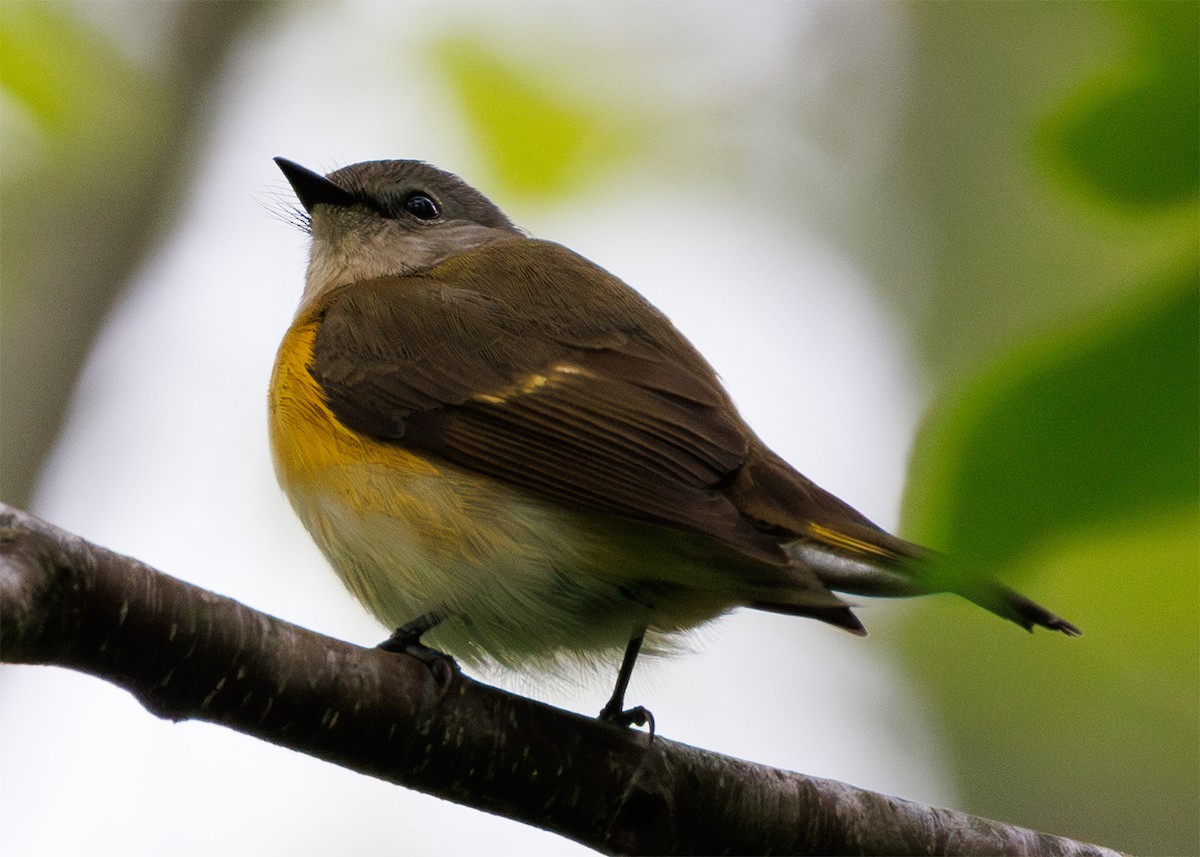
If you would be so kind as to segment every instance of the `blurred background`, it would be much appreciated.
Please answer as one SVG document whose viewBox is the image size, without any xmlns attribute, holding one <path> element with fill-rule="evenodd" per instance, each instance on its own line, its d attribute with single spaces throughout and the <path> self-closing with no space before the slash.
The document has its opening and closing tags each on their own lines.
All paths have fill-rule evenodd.
<svg viewBox="0 0 1200 857">
<path fill-rule="evenodd" d="M 752 425 L 784 458 L 882 524 L 951 554 L 947 574 L 995 574 L 1084 628 L 1080 640 L 1022 631 L 949 596 L 861 607 L 869 639 L 789 618 L 742 612 L 695 635 L 694 653 L 638 672 L 629 699 L 654 709 L 662 734 L 718 751 L 1145 854 L 1200 853 L 1200 361 L 1197 3 L 402 3 L 2 2 L 0 20 L 0 497 L 94 541 L 288 620 L 368 646 L 386 635 L 339 586 L 275 487 L 265 436 L 265 392 L 274 353 L 301 291 L 307 240 L 279 214 L 291 197 L 270 158 L 280 154 L 322 171 L 373 158 L 422 158 L 464 176 L 534 234 L 572 246 L 648 295 L 709 356 Z M 160 722 L 107 683 L 53 668 L 0 668 L 0 841 L 10 854 L 411 853 L 567 854 L 583 850 L 548 834 L 390 786 L 206 724 Z M 605 700 L 611 676 L 546 687 L 529 675 L 480 677 L 589 714 Z"/>
</svg>

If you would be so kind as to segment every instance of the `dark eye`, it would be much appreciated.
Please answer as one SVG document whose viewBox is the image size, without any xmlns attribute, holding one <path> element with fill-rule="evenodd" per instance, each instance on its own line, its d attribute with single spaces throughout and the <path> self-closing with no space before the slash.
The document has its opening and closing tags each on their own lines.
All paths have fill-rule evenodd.
<svg viewBox="0 0 1200 857">
<path fill-rule="evenodd" d="M 437 218 L 441 212 L 437 203 L 427 194 L 420 192 L 415 192 L 406 197 L 403 203 L 404 210 L 415 217 L 422 220 L 431 220 Z"/>
</svg>

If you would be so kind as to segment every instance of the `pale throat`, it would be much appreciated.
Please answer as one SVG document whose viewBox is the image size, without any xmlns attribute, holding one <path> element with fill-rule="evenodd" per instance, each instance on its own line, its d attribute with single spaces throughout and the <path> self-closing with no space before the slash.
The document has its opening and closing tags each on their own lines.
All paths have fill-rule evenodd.
<svg viewBox="0 0 1200 857">
<path fill-rule="evenodd" d="M 520 230 L 491 227 L 467 221 L 444 223 L 425 232 L 403 231 L 399 227 L 361 234 L 331 236 L 315 228 L 303 294 L 296 315 L 301 316 L 327 292 L 340 286 L 387 276 L 406 276 L 429 269 L 449 258 L 497 241 L 526 237 Z"/>
<path fill-rule="evenodd" d="M 327 292 L 342 285 L 370 280 L 389 275 L 410 273 L 412 269 L 405 271 L 402 260 L 397 258 L 397 254 L 379 241 L 348 239 L 335 242 L 326 239 L 314 237 L 307 269 L 304 289 L 297 313 L 297 318 Z"/>
</svg>

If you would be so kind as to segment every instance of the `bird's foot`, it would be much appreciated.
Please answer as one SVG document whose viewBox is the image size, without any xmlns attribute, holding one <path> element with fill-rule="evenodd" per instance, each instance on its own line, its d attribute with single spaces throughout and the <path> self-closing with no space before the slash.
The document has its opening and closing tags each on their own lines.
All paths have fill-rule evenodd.
<svg viewBox="0 0 1200 857">
<path fill-rule="evenodd" d="M 620 703 L 614 705 L 614 699 L 599 712 L 598 719 L 604 722 L 608 722 L 621 727 L 639 726 L 648 726 L 649 737 L 653 739 L 655 732 L 655 720 L 653 714 L 643 706 L 636 706 L 625 710 Z"/>
<path fill-rule="evenodd" d="M 420 637 L 433 628 L 441 621 L 440 617 L 430 612 L 396 629 L 391 636 L 376 647 L 384 651 L 412 656 L 426 665 L 429 669 L 443 694 L 453 680 L 461 671 L 454 658 L 421 642 Z"/>
</svg>

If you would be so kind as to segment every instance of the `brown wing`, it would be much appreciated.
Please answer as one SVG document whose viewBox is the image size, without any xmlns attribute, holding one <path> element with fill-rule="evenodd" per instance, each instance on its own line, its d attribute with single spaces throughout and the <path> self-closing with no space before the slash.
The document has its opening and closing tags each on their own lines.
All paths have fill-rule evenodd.
<svg viewBox="0 0 1200 857">
<path fill-rule="evenodd" d="M 620 281 L 557 244 L 524 240 L 495 244 L 457 258 L 422 275 L 358 283 L 330 294 L 315 344 L 313 370 L 335 415 L 345 424 L 372 437 L 433 453 L 444 459 L 564 501 L 705 533 L 748 555 L 781 566 L 789 562 L 774 536 L 743 517 L 726 490 L 758 443 L 737 414 L 710 367 L 661 314 Z"/>
<path fill-rule="evenodd" d="M 815 616 L 863 634 L 857 618 L 826 589 L 899 596 L 926 590 L 909 568 L 930 553 L 886 533 L 845 503 L 807 480 L 763 445 L 743 423 L 709 365 L 660 313 L 617 279 L 557 244 L 514 238 L 465 254 L 420 275 L 380 279 L 335 290 L 325 297 L 311 370 L 335 415 L 345 424 L 373 438 L 421 450 L 562 501 L 699 532 L 780 571 L 757 585 L 753 607 Z M 962 594 L 1028 628 L 1035 623 L 1077 634 L 1075 627 L 1010 591 L 993 585 L 987 592 Z"/>
</svg>

